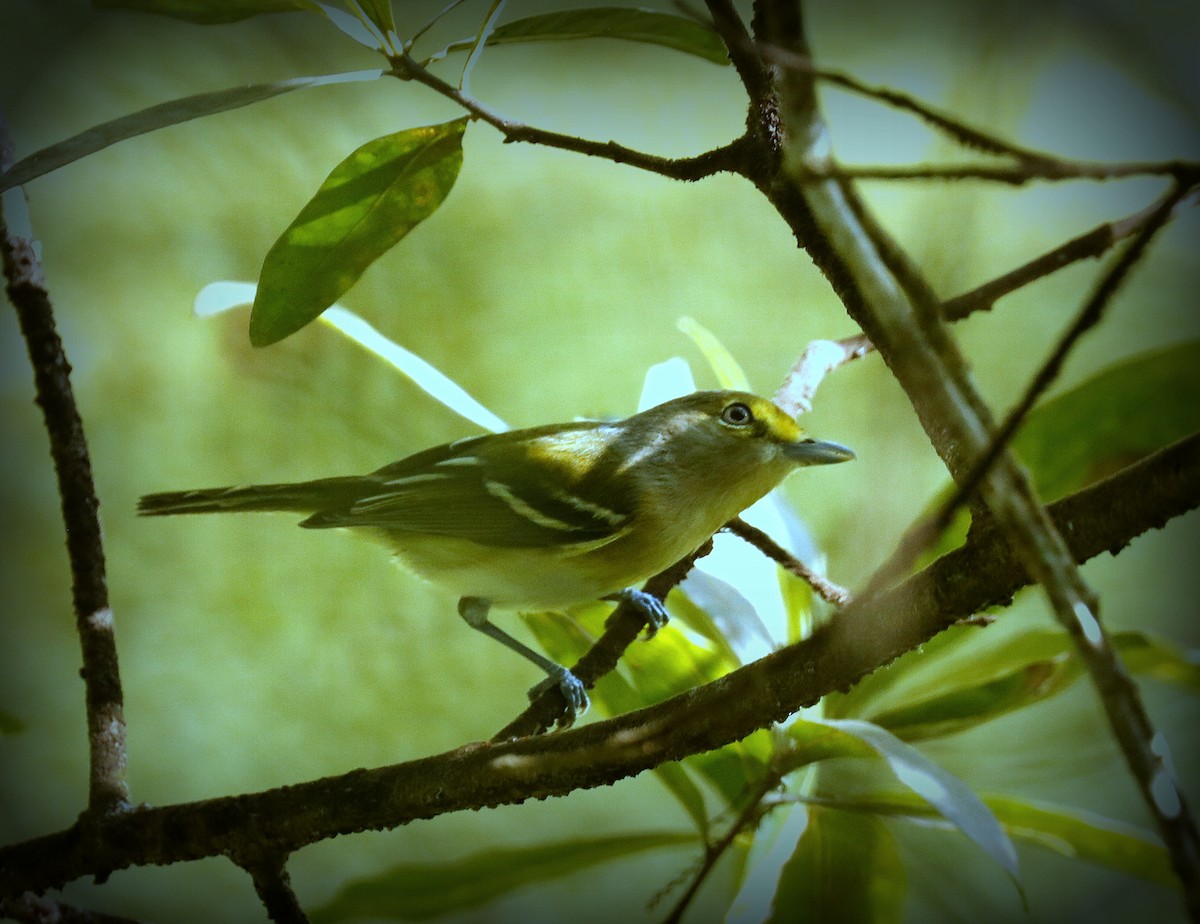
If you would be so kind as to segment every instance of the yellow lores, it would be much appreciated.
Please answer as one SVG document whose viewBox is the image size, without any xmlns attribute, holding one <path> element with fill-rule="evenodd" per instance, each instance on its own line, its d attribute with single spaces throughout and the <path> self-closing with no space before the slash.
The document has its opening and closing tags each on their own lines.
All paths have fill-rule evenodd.
<svg viewBox="0 0 1200 924">
<path fill-rule="evenodd" d="M 768 400 L 736 391 L 705 391 L 678 398 L 619 421 L 564 423 L 464 439 L 417 453 L 366 475 L 327 478 L 307 482 L 207 489 L 146 495 L 138 504 L 143 515 L 248 511 L 290 511 L 309 514 L 299 525 L 307 528 L 356 527 L 385 543 L 409 570 L 458 594 L 460 615 L 470 624 L 537 664 L 549 675 L 529 695 L 559 685 L 568 703 L 567 723 L 588 704 L 583 685 L 570 672 L 520 643 L 487 620 L 489 608 L 557 608 L 602 597 L 626 597 L 640 605 L 654 629 L 667 619 L 660 601 L 631 587 L 692 552 L 725 523 L 774 488 L 797 467 L 846 461 L 855 457 L 845 446 L 807 439 L 796 423 Z"/>
</svg>

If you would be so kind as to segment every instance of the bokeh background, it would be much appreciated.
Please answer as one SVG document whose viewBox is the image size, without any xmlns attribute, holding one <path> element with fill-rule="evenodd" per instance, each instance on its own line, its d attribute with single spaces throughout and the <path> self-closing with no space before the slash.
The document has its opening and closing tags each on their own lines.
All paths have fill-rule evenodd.
<svg viewBox="0 0 1200 924">
<path fill-rule="evenodd" d="M 450 598 L 389 567 L 382 550 L 337 534 L 294 530 L 286 517 L 136 519 L 135 499 L 148 491 L 359 472 L 475 430 L 372 357 L 318 324 L 265 351 L 248 346 L 245 311 L 199 320 L 190 310 L 197 291 L 216 279 L 254 280 L 266 251 L 329 172 L 354 147 L 385 133 L 457 117 L 456 108 L 418 86 L 386 81 L 311 89 L 124 142 L 29 184 L 30 210 L 88 434 L 101 504 L 129 727 L 130 781 L 136 801 L 160 804 L 235 793 L 422 756 L 487 737 L 521 708 L 531 669 L 459 623 Z M 691 361 L 701 387 L 716 384 L 675 321 L 688 314 L 713 331 L 741 362 L 758 390 L 770 394 L 808 340 L 850 335 L 855 327 L 767 203 L 741 178 L 722 176 L 687 185 L 564 152 L 503 143 L 488 126 L 469 127 L 463 171 L 444 207 L 369 271 L 341 302 L 444 371 L 514 426 L 633 411 L 647 367 L 679 354 Z M 1198 11 L 1176 3 L 922 3 L 809 4 L 812 44 L 821 63 L 919 96 L 1027 145 L 1086 160 L 1196 158 L 1200 153 L 1194 50 Z M 293 14 L 205 28 L 134 13 L 93 11 L 74 0 L 0 1 L 0 91 L 19 157 L 108 119 L 179 96 L 246 83 L 378 67 L 372 55 L 315 15 Z M 0 312 L 3 542 L 0 703 L 25 729 L 0 740 L 0 829 L 6 843 L 70 825 L 87 795 L 82 693 L 55 488 L 27 362 L 11 311 Z M 700 152 L 741 133 L 745 98 L 733 70 L 652 46 L 594 42 L 489 49 L 472 75 L 473 91 L 497 111 L 531 124 L 674 156 Z M 858 585 L 945 481 L 903 395 L 874 357 L 829 378 L 806 425 L 814 435 L 851 444 L 859 461 L 792 479 L 784 493 L 812 530 L 835 580 Z M 1009 188 L 962 184 L 866 185 L 867 195 L 944 295 L 959 293 L 1083 231 L 1146 206 L 1160 184 L 1133 180 Z M 302 900 L 316 905 L 345 880 L 404 860 L 453 858 L 477 849 L 587 833 L 687 828 L 684 814 L 650 776 L 564 799 L 455 816 L 317 845 L 294 857 L 291 873 Z M 1080 688 L 933 755 L 981 788 L 1023 792 L 1145 823 L 1089 690 Z M 1056 391 L 1119 360 L 1199 333 L 1196 214 L 1186 213 L 1167 230 L 1102 325 L 1079 345 Z M 1088 567 L 1113 628 L 1145 628 L 1195 648 L 1197 518 L 1193 514 Z M 1098 265 L 1073 266 L 958 328 L 982 388 L 999 409 L 1009 405 L 1079 303 Z M 248 877 L 222 859 L 116 874 L 105 887 L 71 886 L 75 901 L 154 921 L 261 920 Z M 662 852 L 521 892 L 456 921 L 656 919 L 646 901 L 694 860 L 688 851 Z M 1180 916 L 1171 893 L 1033 854 L 1022 856 L 1036 920 L 1123 920 L 1133 911 Z M 910 831 L 915 920 L 1018 919 L 1019 906 L 1001 877 Z M 839 156 L 851 163 L 902 163 L 965 156 L 904 116 L 832 90 L 822 96 Z M 1173 744 L 1185 781 L 1196 779 L 1195 706 L 1175 691 L 1146 684 L 1147 702 Z M 468 3 L 435 30 L 443 40 L 472 35 L 487 4 Z M 396 3 L 401 30 L 423 23 L 434 3 Z M 1049 620 L 1037 596 L 1022 596 L 1013 618 Z M 509 17 L 565 5 L 511 2 Z"/>
</svg>

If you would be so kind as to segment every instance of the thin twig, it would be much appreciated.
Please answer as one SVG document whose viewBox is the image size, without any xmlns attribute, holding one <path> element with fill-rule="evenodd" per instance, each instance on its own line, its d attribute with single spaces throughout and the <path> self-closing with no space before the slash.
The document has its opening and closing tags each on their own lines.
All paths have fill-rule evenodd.
<svg viewBox="0 0 1200 924">
<path fill-rule="evenodd" d="M 816 183 L 800 176 L 794 180 L 798 202 L 785 217 L 831 279 L 851 315 L 878 350 L 907 393 L 926 432 L 957 482 L 966 477 L 971 461 L 983 455 L 989 442 L 990 412 L 967 373 L 964 358 L 942 322 L 937 302 L 920 273 L 860 201 L 852 185 L 841 179 Z M 1131 678 L 1109 643 L 1098 615 L 1098 600 L 1069 556 L 1067 545 L 1035 494 L 1027 474 L 1006 451 L 980 483 L 980 496 L 1030 575 L 1042 586 L 1053 612 L 1071 638 L 1096 687 L 1114 735 L 1129 768 L 1171 854 L 1173 867 L 1182 882 L 1189 914 L 1200 920 L 1200 834 Z M 828 138 L 819 110 L 812 103 L 812 81 L 792 71 L 792 79 L 782 81 L 785 122 L 796 145 L 784 156 L 789 171 L 819 168 L 828 161 Z M 807 55 L 800 31 L 778 43 Z"/>
<path fill-rule="evenodd" d="M 1193 182 L 1200 171 L 1200 164 L 1182 160 L 1108 163 L 1058 160 L 1040 160 L 1013 164 L 992 164 L 980 163 L 916 165 L 852 165 L 828 162 L 819 167 L 797 169 L 796 177 L 799 182 L 817 182 L 829 179 L 894 181 L 903 180 L 985 180 L 1017 186 L 1035 181 L 1106 180 L 1142 176 L 1170 176 L 1183 183 Z"/>
<path fill-rule="evenodd" d="M 738 517 L 726 524 L 724 529 L 737 536 L 756 548 L 786 570 L 809 584 L 817 595 L 827 602 L 836 606 L 843 606 L 849 603 L 851 598 L 848 590 L 817 573 L 775 542 L 769 535 Z"/>
<path fill-rule="evenodd" d="M 1169 174 L 1186 183 L 1200 168 L 1200 164 L 1181 161 L 1105 164 L 1069 160 L 1016 144 L 944 112 L 906 93 L 889 88 L 869 85 L 846 73 L 817 66 L 810 56 L 760 41 L 757 46 L 763 57 L 783 67 L 804 72 L 814 78 L 912 114 L 966 147 L 1015 160 L 1015 165 L 944 165 L 906 167 L 829 165 L 827 171 L 810 173 L 811 178 L 876 179 L 988 179 L 1017 184 L 1036 179 L 1055 180 L 1084 178 L 1107 179 L 1146 174 Z"/>
<path fill-rule="evenodd" d="M 967 292 L 942 302 L 942 316 L 951 322 L 961 320 L 976 312 L 990 310 L 999 299 L 1080 260 L 1099 257 L 1118 242 L 1141 231 L 1157 213 L 1162 202 L 1174 195 L 1174 186 L 1163 198 L 1140 211 L 1117 221 L 1105 223 Z"/>
<path fill-rule="evenodd" d="M 628 600 L 622 600 L 608 617 L 604 632 L 570 670 L 589 690 L 601 678 L 615 669 L 623 653 L 637 638 L 646 624 L 645 614 Z M 562 715 L 566 704 L 561 691 L 553 686 L 530 704 L 526 709 L 492 737 L 492 742 L 502 742 L 541 734 L 553 727 Z M 708 554 L 712 547 L 711 539 L 696 551 L 647 581 L 642 590 L 661 601 L 688 575 L 696 560 Z"/>
<path fill-rule="evenodd" d="M 719 861 L 733 844 L 739 834 L 758 823 L 766 810 L 762 804 L 765 796 L 781 784 L 783 774 L 770 767 L 757 785 L 748 795 L 746 804 L 719 840 L 707 846 L 700 865 L 685 890 L 664 920 L 664 924 L 679 924 L 692 901 Z"/>
<path fill-rule="evenodd" d="M 789 371 L 773 398 L 774 403 L 786 412 L 793 416 L 811 412 L 813 399 L 818 388 L 826 376 L 838 368 L 869 353 L 873 349 L 868 339 L 862 335 L 856 335 L 836 341 L 818 340 L 809 343 L 797 361 Z"/>
<path fill-rule="evenodd" d="M 1099 321 L 1120 284 L 1144 253 L 1150 241 L 1169 219 L 1178 203 L 1186 196 L 1188 191 L 1175 186 L 1157 205 L 1140 227 L 1136 237 L 1101 278 L 1075 318 L 1029 383 L 1020 400 L 1011 408 L 1004 421 L 994 432 L 985 450 L 956 483 L 954 491 L 929 515 L 908 529 L 890 558 L 873 575 L 863 594 L 875 594 L 902 577 L 949 526 L 959 509 L 971 499 L 1039 398 L 1059 374 L 1067 355 L 1082 335 Z"/>
<path fill-rule="evenodd" d="M 747 29 L 731 0 L 706 0 L 706 5 L 712 18 L 708 25 L 718 34 L 726 46 L 731 61 L 749 97 L 747 124 L 750 131 L 761 130 L 755 116 L 761 112 L 763 102 L 773 94 L 769 73 L 760 57 L 755 51 Z"/>
<path fill-rule="evenodd" d="M 525 142 L 600 158 L 627 165 L 673 179 L 694 181 L 722 172 L 741 172 L 745 141 L 740 138 L 720 147 L 692 157 L 668 158 L 636 150 L 612 141 L 600 142 L 538 128 L 500 116 L 466 93 L 436 76 L 406 52 L 389 58 L 392 64 L 392 75 L 403 80 L 413 80 L 426 86 L 458 104 L 476 118 L 491 125 L 503 134 L 506 142 Z"/>
<path fill-rule="evenodd" d="M 86 439 L 70 381 L 70 366 L 56 328 L 52 307 L 33 240 L 12 232 L 0 207 L 0 241 L 7 294 L 16 311 L 33 370 L 38 403 L 42 410 L 58 483 L 71 575 L 76 625 L 81 644 L 90 758 L 88 810 L 95 815 L 128 808 L 129 793 L 126 778 L 126 749 L 123 701 L 112 615 L 108 598 L 105 561 L 95 490 Z M 6 120 L 0 112 L 0 170 L 12 165 L 12 152 Z"/>
</svg>

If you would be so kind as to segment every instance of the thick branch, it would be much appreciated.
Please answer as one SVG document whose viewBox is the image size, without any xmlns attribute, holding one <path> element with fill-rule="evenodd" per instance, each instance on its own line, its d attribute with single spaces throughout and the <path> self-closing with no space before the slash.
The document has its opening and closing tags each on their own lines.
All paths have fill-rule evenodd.
<svg viewBox="0 0 1200 924">
<path fill-rule="evenodd" d="M 0 207 L 0 247 L 8 297 L 15 308 L 33 369 L 38 404 L 42 410 L 57 479 L 71 571 L 76 624 L 81 643 L 90 755 L 88 810 L 98 813 L 120 809 L 127 804 L 125 731 L 122 693 L 111 610 L 108 601 L 105 562 L 96 497 L 86 439 L 70 381 L 70 366 L 55 326 L 53 311 L 33 241 L 11 232 Z M 0 170 L 11 166 L 12 158 L 6 123 L 0 114 Z"/>
<path fill-rule="evenodd" d="M 452 752 L 386 768 L 366 770 L 254 794 L 136 811 L 107 818 L 96 828 L 80 826 L 0 850 L 0 895 L 53 887 L 100 870 L 180 862 L 237 851 L 266 841 L 284 853 L 335 835 L 388 828 L 450 812 L 547 797 L 611 783 L 662 763 L 725 745 L 784 717 L 834 690 L 840 690 L 957 621 L 989 606 L 1004 604 L 1029 581 L 1018 558 L 995 529 L 984 522 L 965 545 L 874 600 L 853 602 L 813 638 L 775 653 L 721 679 L 644 710 L 549 736 L 503 743 L 467 745 Z M 1067 527 L 1072 554 L 1079 562 L 1123 545 L 1136 536 L 1200 504 L 1200 435 L 1195 435 L 1051 506 L 1054 521 Z"/>
</svg>

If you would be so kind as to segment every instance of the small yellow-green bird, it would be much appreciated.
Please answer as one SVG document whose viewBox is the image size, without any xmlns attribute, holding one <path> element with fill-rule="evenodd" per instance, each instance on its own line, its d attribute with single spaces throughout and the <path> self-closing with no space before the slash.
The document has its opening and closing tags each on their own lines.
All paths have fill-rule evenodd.
<svg viewBox="0 0 1200 924">
<path fill-rule="evenodd" d="M 554 609 L 599 598 L 628 598 L 642 609 L 653 629 L 667 619 L 661 601 L 632 587 L 696 550 L 719 528 L 782 482 L 797 467 L 849 461 L 855 454 L 839 444 L 808 439 L 793 419 L 768 400 L 738 391 L 699 391 L 617 421 L 577 421 L 467 438 L 422 451 L 365 475 L 334 477 L 304 482 L 227 487 L 151 494 L 140 499 L 141 515 L 287 510 L 308 515 L 299 525 L 308 528 L 353 527 L 381 540 L 410 571 L 457 594 L 464 621 L 538 665 L 548 677 L 529 692 L 531 697 L 558 685 L 567 703 L 564 725 L 589 704 L 583 684 L 568 670 L 521 643 L 488 620 L 489 609 Z"/>
</svg>

